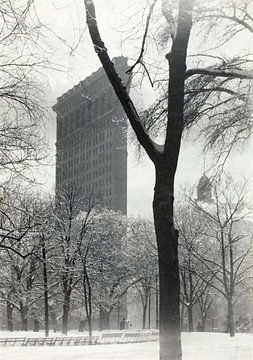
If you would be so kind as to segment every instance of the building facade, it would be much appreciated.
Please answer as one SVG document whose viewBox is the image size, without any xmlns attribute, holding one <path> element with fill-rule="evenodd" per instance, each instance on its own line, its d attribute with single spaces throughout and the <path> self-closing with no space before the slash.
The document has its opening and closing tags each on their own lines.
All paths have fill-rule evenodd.
<svg viewBox="0 0 253 360">
<path fill-rule="evenodd" d="M 121 105 L 115 95 L 112 87 L 108 80 L 102 67 L 58 98 L 53 108 L 57 115 L 56 160 L 56 192 L 70 184 L 74 185 L 83 193 L 97 193 L 101 196 L 104 206 L 113 210 L 126 214 L 127 208 L 127 121 Z M 112 60 L 126 87 L 129 78 L 126 74 L 127 66 L 127 58 L 119 57 Z"/>
</svg>

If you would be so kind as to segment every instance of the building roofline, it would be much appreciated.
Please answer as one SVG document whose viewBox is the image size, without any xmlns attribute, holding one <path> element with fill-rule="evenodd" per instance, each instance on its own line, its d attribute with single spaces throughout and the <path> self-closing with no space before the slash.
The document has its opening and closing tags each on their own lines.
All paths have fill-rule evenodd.
<svg viewBox="0 0 253 360">
<path fill-rule="evenodd" d="M 99 68 L 83 80 L 82 80 L 64 93 L 61 96 L 57 97 L 57 103 L 52 106 L 52 110 L 56 111 L 58 106 L 63 104 L 64 102 L 68 100 L 78 92 L 78 90 L 83 90 L 83 89 L 88 87 L 94 83 L 96 81 L 106 75 L 104 71 L 103 67 L 99 67 Z M 123 60 L 126 60 L 127 63 L 128 58 L 123 56 L 117 56 L 119 57 L 115 57 L 111 60 L 116 64 L 119 63 Z"/>
</svg>

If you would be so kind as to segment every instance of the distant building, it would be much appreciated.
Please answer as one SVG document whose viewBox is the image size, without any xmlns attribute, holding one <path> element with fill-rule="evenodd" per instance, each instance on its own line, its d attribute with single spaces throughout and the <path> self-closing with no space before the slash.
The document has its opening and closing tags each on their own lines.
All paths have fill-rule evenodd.
<svg viewBox="0 0 253 360">
<path fill-rule="evenodd" d="M 210 179 L 204 174 L 203 174 L 199 181 L 199 182 L 197 186 L 197 198 L 196 200 L 200 202 L 209 203 L 213 202 L 212 195 L 212 185 Z"/>
<path fill-rule="evenodd" d="M 121 105 L 116 97 L 104 71 L 102 67 L 58 98 L 53 108 L 57 115 L 56 158 L 56 192 L 69 184 L 73 184 L 84 193 L 99 193 L 103 200 L 104 206 L 116 211 L 120 211 L 125 215 L 127 211 L 127 122 Z M 126 75 L 127 60 L 124 56 L 113 59 L 114 64 L 126 86 L 129 76 Z"/>
</svg>

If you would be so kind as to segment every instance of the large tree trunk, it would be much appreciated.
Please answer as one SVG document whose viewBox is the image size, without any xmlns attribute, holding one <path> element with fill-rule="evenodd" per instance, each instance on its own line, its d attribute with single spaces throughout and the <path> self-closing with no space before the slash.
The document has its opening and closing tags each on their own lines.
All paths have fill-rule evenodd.
<svg viewBox="0 0 253 360">
<path fill-rule="evenodd" d="M 149 286 L 148 301 L 148 329 L 152 328 L 151 327 L 151 285 L 149 282 Z"/>
<path fill-rule="evenodd" d="M 191 304 L 187 307 L 188 319 L 188 330 L 189 332 L 193 332 L 194 331 L 193 324 L 193 309 Z"/>
<path fill-rule="evenodd" d="M 179 274 L 178 251 L 178 233 L 174 227 L 173 218 L 173 199 L 174 188 L 173 183 L 169 177 L 164 175 L 167 171 L 165 164 L 156 164 L 156 183 L 153 203 L 154 219 L 158 248 L 159 268 L 160 302 L 159 314 L 160 324 L 159 328 L 160 332 L 160 360 L 180 360 L 182 356 L 180 326 L 180 283 Z"/>
<path fill-rule="evenodd" d="M 58 332 L 57 331 L 58 324 L 57 323 L 57 318 L 56 313 L 53 309 L 52 311 L 51 309 L 50 314 L 52 322 L 52 325 L 54 333 Z"/>
<path fill-rule="evenodd" d="M 206 324 L 206 315 L 203 315 L 202 313 L 201 318 L 201 327 L 203 332 L 205 332 Z"/>
<path fill-rule="evenodd" d="M 235 336 L 234 321 L 234 316 L 233 305 L 231 299 L 228 299 L 227 306 L 227 321 L 226 332 L 230 334 L 231 337 Z"/>
<path fill-rule="evenodd" d="M 48 293 L 48 282 L 47 269 L 46 254 L 45 243 L 43 238 L 42 243 L 42 249 L 43 267 L 43 274 L 44 298 L 44 306 L 45 324 L 45 336 L 48 337 L 49 335 L 49 312 Z"/>
<path fill-rule="evenodd" d="M 21 323 L 21 330 L 23 331 L 27 331 L 28 329 L 28 307 L 22 303 L 20 303 L 20 307 Z"/>
<path fill-rule="evenodd" d="M 142 322 L 142 329 L 145 329 L 146 327 L 146 320 L 147 308 L 148 298 L 145 293 L 145 297 L 143 307 Z"/>
<path fill-rule="evenodd" d="M 86 266 L 84 263 L 83 265 L 84 274 L 83 279 L 83 286 L 85 302 L 85 308 L 87 320 L 89 337 L 89 344 L 92 345 L 92 293 L 90 284 L 89 277 L 86 270 Z"/>
<path fill-rule="evenodd" d="M 89 340 L 89 344 L 92 345 L 92 321 L 91 316 L 90 314 L 87 318 L 88 330 Z"/>
<path fill-rule="evenodd" d="M 13 331 L 13 309 L 14 309 L 12 304 L 7 300 L 6 312 L 7 318 L 7 327 L 8 331 Z"/>
<path fill-rule="evenodd" d="M 158 277 L 156 274 L 156 295 L 155 293 L 156 297 L 155 295 L 156 303 L 156 329 L 160 328 L 159 327 L 159 296 L 158 281 Z"/>
<path fill-rule="evenodd" d="M 109 312 L 102 308 L 100 308 L 100 330 L 103 330 L 110 329 L 110 312 Z"/>
<path fill-rule="evenodd" d="M 68 319 L 69 315 L 70 303 L 71 290 L 68 290 L 64 295 L 63 308 L 62 325 L 62 334 L 63 334 L 67 335 L 68 329 Z"/>
</svg>

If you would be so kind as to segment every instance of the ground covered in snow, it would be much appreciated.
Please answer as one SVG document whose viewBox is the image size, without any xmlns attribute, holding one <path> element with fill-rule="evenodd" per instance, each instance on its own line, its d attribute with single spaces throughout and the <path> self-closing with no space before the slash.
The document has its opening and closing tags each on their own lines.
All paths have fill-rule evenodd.
<svg viewBox="0 0 253 360">
<path fill-rule="evenodd" d="M 149 342 L 147 343 L 123 344 L 84 346 L 30 347 L 0 347 L 0 359 L 3 360 L 158 360 L 158 342 Z M 227 334 L 213 333 L 182 333 L 183 353 L 183 360 L 253 360 L 253 334 L 236 334 L 235 338 L 230 338 Z M 25 333 L 17 332 L 12 334 L 12 337 L 16 336 L 27 336 L 34 335 L 34 333 Z M 4 332 L 0 332 L 0 337 L 6 337 L 8 333 Z"/>
</svg>

